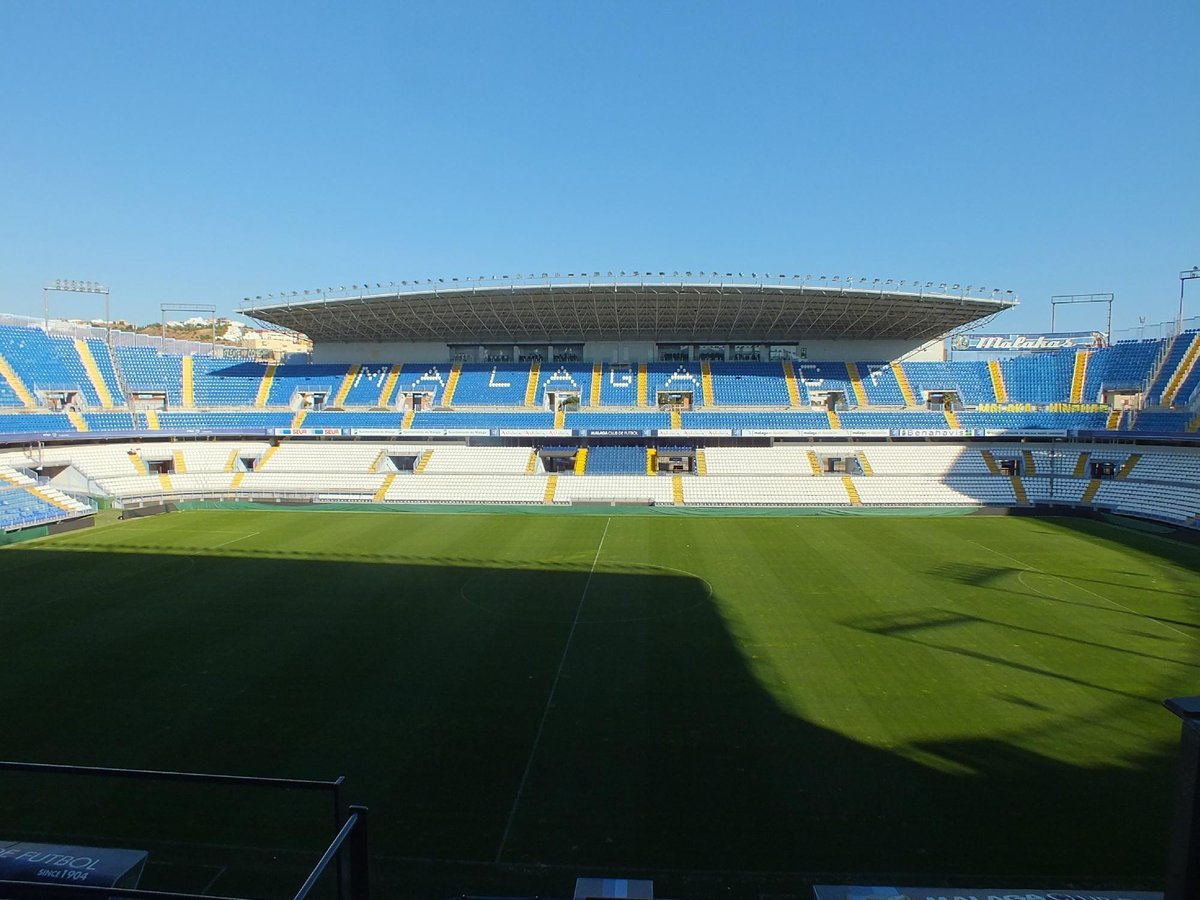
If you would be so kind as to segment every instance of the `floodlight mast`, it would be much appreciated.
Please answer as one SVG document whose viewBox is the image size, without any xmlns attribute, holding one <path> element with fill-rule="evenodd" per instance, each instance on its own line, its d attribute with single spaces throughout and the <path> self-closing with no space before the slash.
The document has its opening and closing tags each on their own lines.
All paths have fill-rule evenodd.
<svg viewBox="0 0 1200 900">
<path fill-rule="evenodd" d="M 216 347 L 216 332 L 217 310 L 215 305 L 172 303 L 160 303 L 161 346 L 165 347 L 166 335 L 166 311 L 206 312 L 210 313 L 210 320 L 212 332 L 211 343 L 214 356 Z"/>
<path fill-rule="evenodd" d="M 1052 314 L 1051 323 L 1051 333 L 1056 331 L 1056 313 L 1058 305 L 1069 305 L 1083 303 L 1102 303 L 1107 304 L 1107 323 L 1104 335 L 1105 343 L 1111 343 L 1112 306 L 1116 295 L 1112 293 L 1095 293 L 1087 294 L 1055 295 L 1051 297 Z"/>
<path fill-rule="evenodd" d="M 1194 266 L 1189 270 L 1184 270 L 1179 273 L 1180 291 L 1179 303 L 1176 326 L 1176 334 L 1182 333 L 1183 324 L 1184 287 L 1186 281 L 1191 280 L 1200 279 L 1200 266 Z"/>
<path fill-rule="evenodd" d="M 52 281 L 45 282 L 43 286 L 43 299 L 44 325 L 48 331 L 50 318 L 49 307 L 49 292 L 90 293 L 103 295 L 105 308 L 105 323 L 106 343 L 111 346 L 111 328 L 110 289 L 98 282 L 68 279 L 57 279 Z"/>
</svg>

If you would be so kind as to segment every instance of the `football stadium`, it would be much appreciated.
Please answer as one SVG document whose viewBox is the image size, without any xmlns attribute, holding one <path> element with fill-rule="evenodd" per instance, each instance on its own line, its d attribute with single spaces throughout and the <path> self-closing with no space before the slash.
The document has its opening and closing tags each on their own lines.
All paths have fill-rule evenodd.
<svg viewBox="0 0 1200 900">
<path fill-rule="evenodd" d="M 576 878 L 599 879 L 581 895 L 685 897 L 802 898 L 817 884 L 1038 885 L 1083 891 L 1164 889 L 1180 727 L 1162 700 L 1195 692 L 1200 608 L 1200 324 L 1183 321 L 1165 337 L 1115 341 L 1104 331 L 1007 334 L 1012 292 L 926 283 L 732 273 L 580 273 L 375 285 L 344 294 L 246 298 L 246 316 L 313 339 L 312 356 L 273 358 L 49 320 L 0 321 L 0 647 L 7 676 L 0 806 L 6 843 L 136 850 L 140 890 L 227 897 L 291 897 L 311 873 L 312 896 L 333 897 L 361 865 L 378 897 L 569 896 Z"/>
</svg>

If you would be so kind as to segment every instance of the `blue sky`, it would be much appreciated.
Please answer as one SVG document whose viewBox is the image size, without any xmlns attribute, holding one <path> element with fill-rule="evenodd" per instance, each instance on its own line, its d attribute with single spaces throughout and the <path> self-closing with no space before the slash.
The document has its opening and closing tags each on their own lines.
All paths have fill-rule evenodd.
<svg viewBox="0 0 1200 900">
<path fill-rule="evenodd" d="M 1024 304 L 997 322 L 1008 330 L 1048 328 L 1050 294 L 1115 291 L 1117 328 L 1174 318 L 1181 269 L 1200 264 L 1200 58 L 1200 3 L 1182 2 L 546 3 L 35 3 L 0 1 L 0 312 L 40 315 L 42 282 L 54 278 L 98 279 L 112 286 L 114 313 L 140 322 L 157 320 L 159 302 L 211 303 L 228 312 L 245 296 L 359 282 L 537 271 L 701 269 L 904 278 L 1012 288 Z M 53 308 L 61 315 L 87 316 L 97 309 L 85 295 L 63 295 Z M 1102 322 L 1100 307 L 1080 307 L 1059 326 L 1086 328 Z M 1200 315 L 1200 282 L 1191 283 L 1187 313 Z"/>
</svg>

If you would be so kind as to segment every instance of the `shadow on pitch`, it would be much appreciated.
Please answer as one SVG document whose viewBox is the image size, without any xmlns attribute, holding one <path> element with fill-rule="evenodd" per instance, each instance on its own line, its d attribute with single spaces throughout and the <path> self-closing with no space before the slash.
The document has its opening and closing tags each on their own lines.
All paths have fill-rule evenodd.
<svg viewBox="0 0 1200 900">
<path fill-rule="evenodd" d="M 602 572 L 497 568 L 444 561 L 440 566 L 341 559 L 77 552 L 49 548 L 0 556 L 0 575 L 13 586 L 1 608 L 3 756 L 45 761 L 304 777 L 349 776 L 352 797 L 371 806 L 373 851 L 408 862 L 375 864 L 375 872 L 400 896 L 503 887 L 548 892 L 589 871 L 656 871 L 661 893 L 716 892 L 745 878 L 801 891 L 809 876 L 913 878 L 929 883 L 1032 877 L 1136 886 L 1162 872 L 1172 770 L 1172 750 L 1107 767 L 1079 768 L 992 738 L 932 741 L 918 748 L 938 766 L 852 740 L 782 708 L 752 669 L 704 581 L 663 571 Z M 59 798 L 58 815 L 100 816 L 115 838 L 141 836 L 148 823 L 135 806 L 83 791 Z M 150 834 L 176 826 L 191 840 L 242 844 L 246 831 L 163 812 Z M 877 633 L 906 641 L 924 629 L 951 629 L 963 623 L 953 617 L 886 625 Z M 35 806 L 14 807 L 17 791 L 0 800 L 0 835 L 29 826 Z M 286 852 L 301 843 L 283 816 L 262 843 Z M 250 798 L 228 810 L 231 822 L 267 820 L 260 800 Z M 233 893 L 247 874 L 234 869 L 213 890 Z M 754 877 L 718 873 L 748 870 L 797 874 Z M 1149 700 L 1116 692 L 1113 706 Z M 708 870 L 704 883 L 672 870 Z M 991 655 L 975 654 L 980 665 L 1005 664 Z"/>
</svg>

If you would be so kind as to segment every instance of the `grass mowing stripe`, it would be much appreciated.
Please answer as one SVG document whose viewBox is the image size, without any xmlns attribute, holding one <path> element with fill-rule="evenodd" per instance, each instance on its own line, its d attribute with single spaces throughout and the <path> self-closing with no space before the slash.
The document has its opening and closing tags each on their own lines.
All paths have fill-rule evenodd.
<svg viewBox="0 0 1200 900">
<path fill-rule="evenodd" d="M 1100 594 L 1095 591 L 1056 574 L 1044 571 L 1010 555 L 1003 553 L 973 540 L 968 542 L 1023 566 L 1027 571 L 1032 572 L 1050 577 L 1091 595 L 1111 605 L 1138 617 L 1147 619 L 1191 641 L 1194 637 L 1177 628 L 1154 617 L 1145 615 L 1127 606 Z M 1043 593 L 1035 587 L 1022 582 L 1027 587 L 1037 593 Z"/>
<path fill-rule="evenodd" d="M 501 862 L 505 846 L 520 803 L 557 689 L 561 676 L 580 617 L 612 519 L 607 518 L 591 567 L 577 606 L 563 649 L 531 749 L 500 840 L 495 858 L 496 864 Z"/>
<path fill-rule="evenodd" d="M 913 884 L 959 872 L 1011 883 L 1028 877 L 1092 887 L 1158 887 L 1177 730 L 1158 700 L 1193 691 L 1200 646 L 1180 634 L 1200 630 L 1200 558 L 1194 548 L 1098 523 L 1052 519 L 901 517 L 623 517 L 617 531 L 591 517 L 208 510 L 148 518 L 0 550 L 1 755 L 34 760 L 298 776 L 347 775 L 352 797 L 371 806 L 378 891 L 393 897 L 562 894 L 565 872 L 659 873 L 663 896 L 806 895 L 808 872 L 844 872 L 848 881 L 903 872 Z M 301 858 L 288 855 L 260 875 L 252 846 L 308 847 L 306 820 L 265 800 L 239 799 L 231 822 L 225 797 L 150 806 L 151 795 L 83 790 L 45 792 L 0 781 L 0 834 L 33 829 L 102 835 L 115 846 L 152 833 L 176 841 L 174 883 L 163 865 L 150 873 L 157 886 L 200 888 L 221 865 L 224 892 L 268 896 L 267 878 Z M 1182 633 L 1151 627 L 1126 610 L 1177 625 Z M 217 550 L 206 543 L 262 532 Z M 497 864 L 498 837 L 511 824 Z"/>
</svg>

